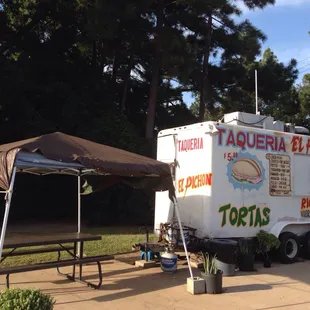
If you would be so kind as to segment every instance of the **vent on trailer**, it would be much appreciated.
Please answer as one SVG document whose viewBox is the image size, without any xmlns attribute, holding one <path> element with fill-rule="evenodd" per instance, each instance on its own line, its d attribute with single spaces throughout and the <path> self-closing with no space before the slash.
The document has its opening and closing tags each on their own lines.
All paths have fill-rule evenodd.
<svg viewBox="0 0 310 310">
<path fill-rule="evenodd" d="M 305 135 L 309 135 L 309 131 L 307 128 L 300 126 L 296 126 L 291 123 L 285 123 L 282 121 L 276 120 L 275 121 L 273 117 L 242 112 L 233 112 L 224 115 L 224 123 L 241 126 L 251 127 L 277 131 L 288 132 L 300 134 Z"/>
<path fill-rule="evenodd" d="M 274 117 L 253 114 L 242 112 L 231 112 L 233 113 L 225 114 L 224 117 L 224 123 L 228 123 L 234 125 L 251 127 L 258 128 L 273 130 L 275 130 L 274 127 L 276 127 L 283 130 L 280 131 L 284 131 L 284 123 L 279 121 L 275 122 L 275 125 L 274 122 Z"/>
</svg>

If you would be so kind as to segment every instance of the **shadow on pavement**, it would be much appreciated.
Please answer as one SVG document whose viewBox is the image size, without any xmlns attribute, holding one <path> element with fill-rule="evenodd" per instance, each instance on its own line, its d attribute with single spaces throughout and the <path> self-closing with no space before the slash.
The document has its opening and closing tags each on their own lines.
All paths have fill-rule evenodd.
<svg viewBox="0 0 310 310">
<path fill-rule="evenodd" d="M 249 284 L 247 285 L 242 285 L 226 287 L 223 288 L 223 293 L 234 293 L 243 292 L 267 290 L 273 289 L 271 285 L 263 284 Z"/>
</svg>

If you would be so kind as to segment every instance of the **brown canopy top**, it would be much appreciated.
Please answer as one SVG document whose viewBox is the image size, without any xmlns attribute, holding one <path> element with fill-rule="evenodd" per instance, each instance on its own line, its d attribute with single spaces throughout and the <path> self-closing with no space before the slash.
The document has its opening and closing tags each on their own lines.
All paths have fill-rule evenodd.
<svg viewBox="0 0 310 310">
<path fill-rule="evenodd" d="M 77 163 L 88 169 L 93 169 L 103 174 L 106 174 L 123 177 L 147 177 L 151 176 L 159 178 L 161 182 L 160 190 L 165 190 L 174 191 L 174 188 L 169 165 L 165 163 L 146 157 L 115 148 L 100 144 L 80 138 L 64 134 L 58 132 L 7 144 L 0 146 L 0 187 L 8 191 L 11 176 L 16 156 L 20 150 L 31 152 L 38 152 L 48 159 L 58 161 L 64 163 Z"/>
</svg>

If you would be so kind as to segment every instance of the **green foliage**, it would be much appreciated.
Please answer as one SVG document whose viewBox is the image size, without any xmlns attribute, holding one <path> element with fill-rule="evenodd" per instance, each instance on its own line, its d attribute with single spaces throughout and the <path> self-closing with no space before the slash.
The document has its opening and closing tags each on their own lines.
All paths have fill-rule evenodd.
<svg viewBox="0 0 310 310">
<path fill-rule="evenodd" d="M 203 257 L 203 262 L 204 270 L 205 274 L 217 274 L 218 270 L 217 266 L 216 265 L 216 255 L 214 256 L 212 256 L 208 253 L 201 253 Z"/>
<path fill-rule="evenodd" d="M 257 236 L 257 249 L 256 247 L 257 252 L 263 254 L 269 251 L 274 248 L 277 249 L 280 245 L 281 244 L 278 238 L 274 235 L 263 230 L 260 230 L 258 234 L 257 232 L 256 238 Z"/>
<path fill-rule="evenodd" d="M 1 96 L 0 129 L 4 134 L 0 143 L 58 130 L 73 134 L 78 134 L 131 150 L 137 149 L 150 154 L 138 139 L 144 136 L 148 106 L 155 103 L 155 128 L 160 129 L 195 122 L 197 118 L 183 103 L 182 90 L 186 89 L 197 93 L 201 92 L 202 63 L 207 48 L 210 55 L 221 55 L 219 64 L 208 63 L 208 78 L 206 93 L 207 119 L 233 108 L 239 110 L 249 108 L 249 97 L 237 90 L 227 91 L 227 87 L 237 82 L 236 89 L 244 89 L 248 92 L 247 80 L 252 74 L 244 74 L 248 66 L 260 52 L 260 45 L 267 37 L 248 21 L 235 22 L 234 15 L 242 13 L 231 1 L 169 0 L 164 3 L 152 0 L 144 1 L 104 0 L 44 1 L 30 0 L 16 1 L 0 0 L 3 9 L 1 13 L 0 50 L 1 59 L 0 92 Z M 245 5 L 251 9 L 273 4 L 275 0 L 244 0 Z M 212 14 L 212 35 L 210 45 L 206 47 L 206 16 Z M 155 56 L 159 56 L 156 66 L 160 73 L 157 78 L 152 77 Z M 159 82 L 155 92 L 151 92 L 150 80 Z M 163 17 L 162 25 L 156 26 L 156 15 Z M 120 111 L 121 116 L 111 117 L 116 111 Z M 171 80 L 177 81 L 181 86 L 173 86 Z M 222 109 L 216 108 L 220 102 Z M 278 75 L 272 81 L 280 79 Z M 113 139 L 108 137 L 113 132 Z"/>
<path fill-rule="evenodd" d="M 24 289 L 6 289 L 0 293 L 0 308 L 3 310 L 53 310 L 55 302 L 54 298 L 48 295 L 41 293 L 40 290 Z"/>
<path fill-rule="evenodd" d="M 301 111 L 304 116 L 308 116 L 310 113 L 309 114 L 310 108 L 310 74 L 305 74 L 303 78 L 302 83 L 299 87 L 299 93 L 298 91 L 301 107 Z"/>
<path fill-rule="evenodd" d="M 255 112 L 254 81 L 254 70 L 258 69 L 259 103 L 261 112 L 288 121 L 296 121 L 301 125 L 308 122 L 306 118 L 310 108 L 308 97 L 309 89 L 307 79 L 297 90 L 294 85 L 297 76 L 296 61 L 292 60 L 287 65 L 281 64 L 270 49 L 265 50 L 261 60 L 255 61 L 261 55 L 261 45 L 268 37 L 247 20 L 236 21 L 235 15 L 242 15 L 233 0 L 167 0 L 163 1 L 147 0 L 97 0 L 48 1 L 30 0 L 0 0 L 0 118 L 1 144 L 51 132 L 60 131 L 145 155 L 154 156 L 155 152 L 154 144 L 145 140 L 146 127 L 153 143 L 157 132 L 162 129 L 196 122 L 199 116 L 201 103 L 206 107 L 202 120 L 218 120 L 225 113 L 236 111 Z M 118 190 L 110 189 L 105 196 L 89 203 L 85 209 L 95 208 L 102 218 L 98 200 L 108 205 L 112 200 L 114 207 Z M 274 4 L 275 0 L 242 0 L 249 9 L 263 9 L 268 5 Z M 145 203 L 144 193 L 130 196 L 138 209 L 149 208 L 150 202 Z M 195 93 L 196 97 L 194 105 L 189 109 L 184 102 L 182 94 L 186 91 Z M 113 218 L 125 217 L 125 207 L 120 203 L 113 210 Z M 41 191 L 44 198 L 48 189 Z M 150 214 L 145 210 L 148 220 Z M 22 188 L 20 194 L 25 195 Z"/>
</svg>

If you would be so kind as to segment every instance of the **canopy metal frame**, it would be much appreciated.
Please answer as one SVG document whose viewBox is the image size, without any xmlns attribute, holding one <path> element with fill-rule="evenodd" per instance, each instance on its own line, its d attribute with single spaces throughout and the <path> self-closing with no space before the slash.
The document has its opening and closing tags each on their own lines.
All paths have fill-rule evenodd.
<svg viewBox="0 0 310 310">
<path fill-rule="evenodd" d="M 5 205 L 5 210 L 2 227 L 0 241 L 0 259 L 2 256 L 3 248 L 7 227 L 12 197 L 15 183 L 16 173 L 22 173 L 31 174 L 39 176 L 53 175 L 68 175 L 77 177 L 77 213 L 78 217 L 77 222 L 77 232 L 81 233 L 81 219 L 82 215 L 81 204 L 81 177 L 86 175 L 103 176 L 108 176 L 112 174 L 102 172 L 94 169 L 85 168 L 79 164 L 71 163 L 69 164 L 46 159 L 47 163 L 48 162 L 47 166 L 42 167 L 42 165 L 35 160 L 32 163 L 28 161 L 26 165 L 21 164 L 16 160 L 12 173 L 10 183 L 9 191 L 0 191 L 0 193 L 4 193 L 6 202 Z M 173 203 L 180 229 L 182 240 L 190 274 L 191 278 L 193 278 L 193 274 L 185 241 L 184 232 L 182 227 L 177 199 L 175 197 Z M 144 177 L 160 177 L 157 175 L 147 175 Z M 45 159 L 42 155 L 36 154 L 35 156 L 40 156 L 41 161 Z M 80 253 L 80 243 L 78 246 L 78 256 Z M 68 167 L 64 166 L 68 165 Z"/>
</svg>

